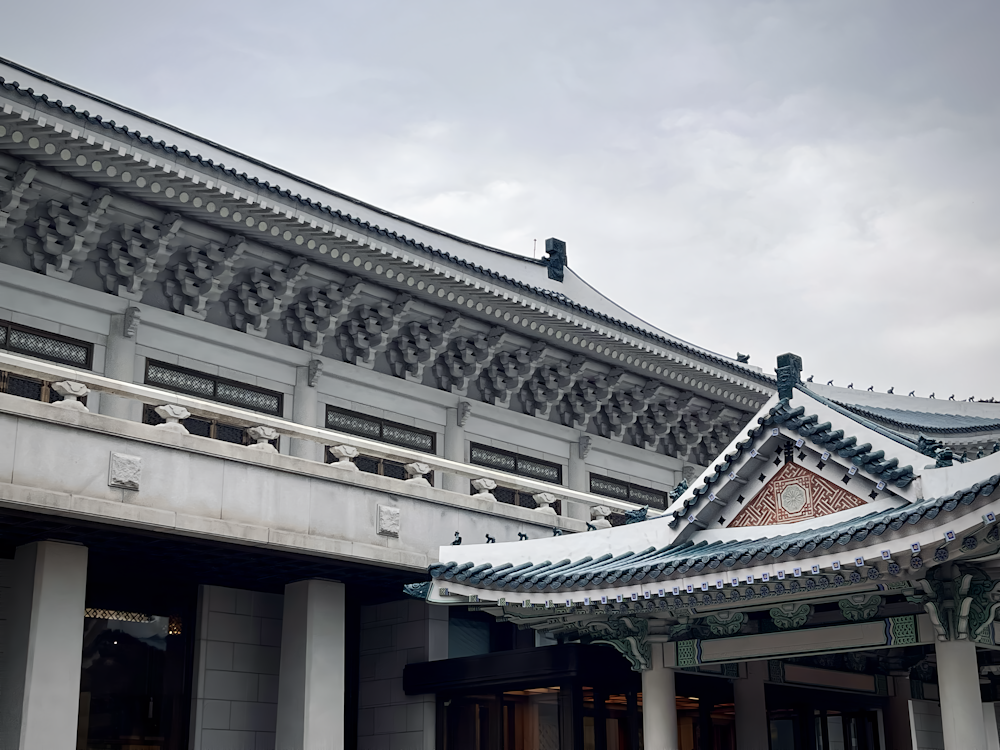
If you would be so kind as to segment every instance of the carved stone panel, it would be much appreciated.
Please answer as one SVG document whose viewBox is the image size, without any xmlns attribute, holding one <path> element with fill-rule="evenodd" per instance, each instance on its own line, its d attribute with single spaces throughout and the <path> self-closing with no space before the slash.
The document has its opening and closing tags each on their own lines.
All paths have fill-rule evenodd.
<svg viewBox="0 0 1000 750">
<path fill-rule="evenodd" d="M 115 452 L 111 452 L 110 460 L 108 486 L 137 491 L 140 487 L 142 468 L 142 461 L 141 457 Z"/>
<path fill-rule="evenodd" d="M 825 515 L 865 505 L 865 501 L 827 480 L 796 464 L 789 463 L 784 465 L 775 475 L 740 512 L 728 526 L 733 527 L 758 526 L 791 523 Z"/>
</svg>

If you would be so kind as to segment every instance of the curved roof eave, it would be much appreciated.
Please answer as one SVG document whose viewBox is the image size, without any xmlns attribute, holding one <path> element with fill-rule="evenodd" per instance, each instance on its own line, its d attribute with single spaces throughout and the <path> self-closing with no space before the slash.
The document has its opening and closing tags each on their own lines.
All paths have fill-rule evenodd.
<svg viewBox="0 0 1000 750">
<path fill-rule="evenodd" d="M 550 302 L 554 302 L 621 330 L 676 349 L 688 355 L 735 372 L 771 387 L 775 380 L 757 368 L 684 341 L 650 325 L 605 296 L 570 269 L 566 269 L 576 292 L 583 292 L 588 298 L 583 302 L 549 289 L 547 263 L 459 237 L 398 215 L 338 192 L 237 151 L 0 57 L 0 69 L 7 67 L 69 94 L 84 97 L 93 103 L 141 120 L 154 134 L 146 135 L 86 110 L 80 112 L 75 105 L 67 105 L 0 77 L 0 85 L 23 96 L 30 96 L 35 102 L 142 143 L 148 148 L 158 149 L 177 158 L 183 157 L 203 168 L 225 173 L 227 177 L 297 202 L 311 209 L 396 241 L 466 269 L 502 282 Z M 287 178 L 297 188 L 307 191 L 306 196 L 257 177 L 229 168 L 202 153 L 191 153 L 192 146 L 209 154 L 235 159 L 241 167 L 255 167 L 273 177 Z M 367 217 L 345 213 L 344 208 L 373 214 Z M 499 271 L 477 262 L 490 258 Z M 165 143 L 163 136 L 171 137 L 181 145 Z M 386 227 L 373 223 L 373 219 L 398 226 Z M 428 243 L 432 239 L 438 242 L 437 247 Z M 332 203 L 320 203 L 319 196 Z"/>
</svg>

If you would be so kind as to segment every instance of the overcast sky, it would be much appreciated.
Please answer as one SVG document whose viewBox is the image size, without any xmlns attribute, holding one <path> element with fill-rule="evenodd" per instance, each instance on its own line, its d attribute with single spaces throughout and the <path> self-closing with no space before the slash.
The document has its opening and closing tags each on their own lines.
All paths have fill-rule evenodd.
<svg viewBox="0 0 1000 750">
<path fill-rule="evenodd" d="M 1000 3 L 994 2 L 529 2 L 256 2 L 56 2 L 6 4 L 0 55 L 127 105 L 386 209 L 468 238 L 528 256 L 551 235 L 567 241 L 570 266 L 602 291 L 652 323 L 680 337 L 732 356 L 739 349 L 770 372 L 780 351 L 797 351 L 817 380 L 943 397 L 1000 396 L 995 370 L 1000 360 L 1000 183 Z"/>
</svg>

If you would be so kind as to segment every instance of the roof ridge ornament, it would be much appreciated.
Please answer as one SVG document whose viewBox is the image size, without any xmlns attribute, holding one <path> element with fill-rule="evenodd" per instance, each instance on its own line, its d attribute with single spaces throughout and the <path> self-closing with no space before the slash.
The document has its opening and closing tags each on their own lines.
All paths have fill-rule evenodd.
<svg viewBox="0 0 1000 750">
<path fill-rule="evenodd" d="M 794 353 L 786 353 L 778 356 L 776 369 L 779 399 L 792 399 L 794 386 L 801 384 L 802 358 Z"/>
<path fill-rule="evenodd" d="M 554 238 L 548 238 L 545 242 L 545 248 L 546 256 L 542 261 L 548 268 L 548 278 L 562 283 L 564 279 L 564 268 L 568 267 L 568 263 L 566 245 L 564 241 Z"/>
</svg>

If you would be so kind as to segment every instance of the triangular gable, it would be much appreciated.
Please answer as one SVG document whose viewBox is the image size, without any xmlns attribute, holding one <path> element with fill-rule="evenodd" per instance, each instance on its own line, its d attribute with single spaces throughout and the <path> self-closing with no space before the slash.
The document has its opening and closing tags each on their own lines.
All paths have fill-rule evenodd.
<svg viewBox="0 0 1000 750">
<path fill-rule="evenodd" d="M 829 481 L 794 463 L 784 465 L 727 526 L 731 527 L 746 527 L 793 523 L 863 506 L 866 502 Z"/>
</svg>

